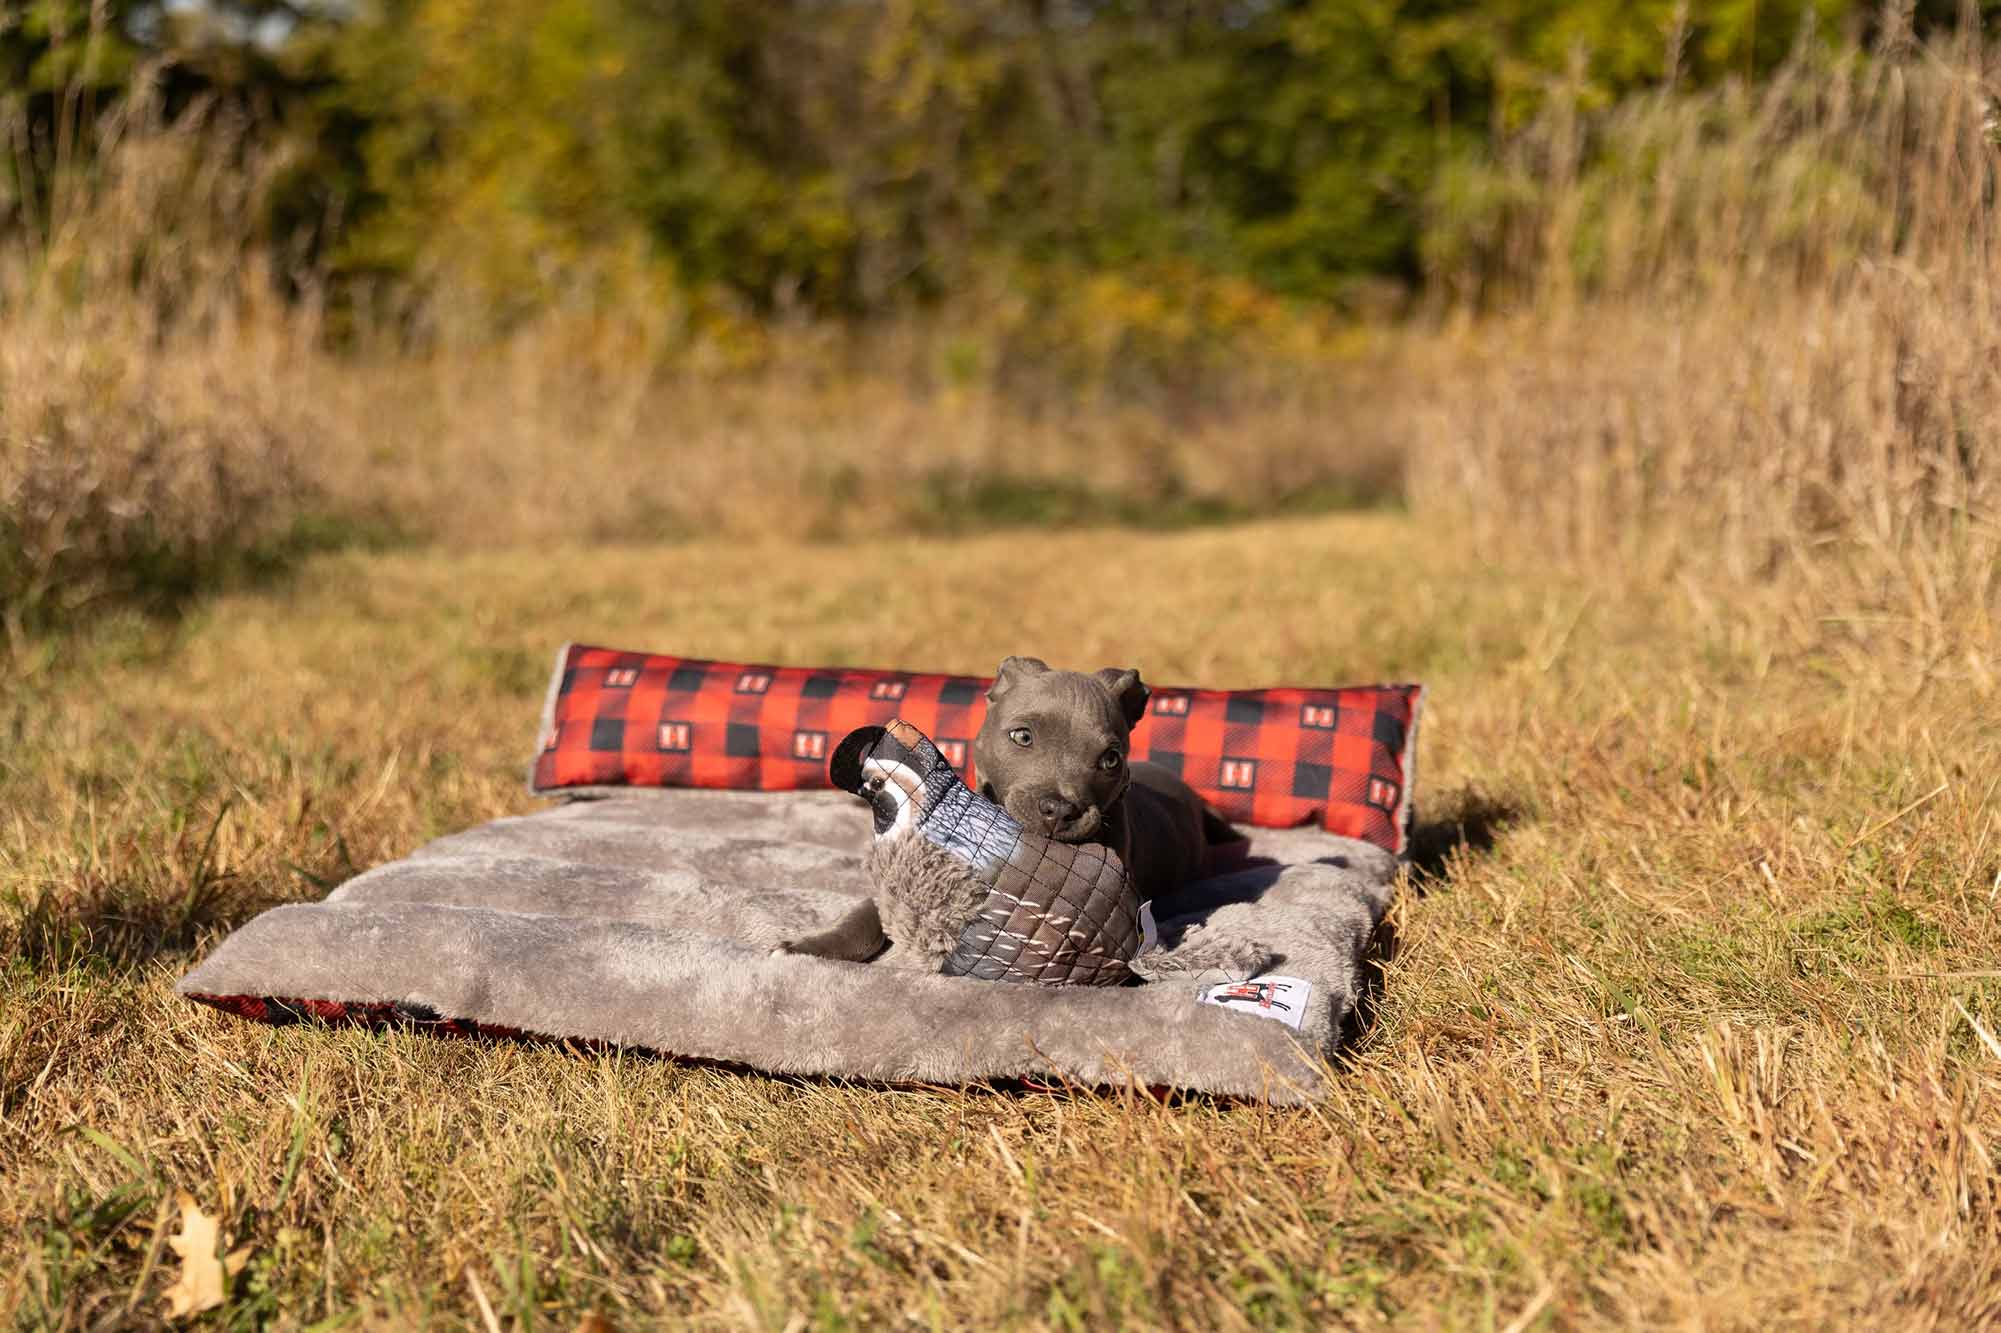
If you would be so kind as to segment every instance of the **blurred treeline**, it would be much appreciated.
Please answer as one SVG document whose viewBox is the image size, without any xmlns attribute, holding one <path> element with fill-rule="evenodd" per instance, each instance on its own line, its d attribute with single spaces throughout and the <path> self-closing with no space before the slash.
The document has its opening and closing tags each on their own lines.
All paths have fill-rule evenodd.
<svg viewBox="0 0 2001 1333">
<path fill-rule="evenodd" d="M 8 0 L 0 20 L 0 228 L 30 235 L 45 226 L 61 172 L 87 169 L 101 123 L 141 103 L 162 123 L 198 114 L 262 172 L 247 221 L 284 276 L 310 274 L 333 302 L 448 291 L 480 321 L 503 324 L 561 303 L 653 291 L 733 319 L 799 315 L 863 318 L 924 307 L 972 290 L 1051 294 L 1106 280 L 1141 302 L 1167 287 L 1222 307 L 1190 316 L 1209 325 L 1253 318 L 1273 298 L 1376 314 L 1443 286 L 1478 300 L 1507 259 L 1493 240 L 1525 184 L 1500 147 L 1555 103 L 1588 113 L 1635 91 L 1754 79 L 1803 54 L 1875 44 L 1886 22 L 1917 34 L 1976 16 L 1976 6 L 1944 0 L 1886 9 L 1849 0 L 1160 0 L 324 0 Z"/>
</svg>

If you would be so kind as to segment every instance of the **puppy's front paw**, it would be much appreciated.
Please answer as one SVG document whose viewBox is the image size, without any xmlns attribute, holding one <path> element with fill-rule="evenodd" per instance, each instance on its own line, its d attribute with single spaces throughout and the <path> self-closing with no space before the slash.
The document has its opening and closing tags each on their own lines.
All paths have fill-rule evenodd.
<svg viewBox="0 0 2001 1333">
<path fill-rule="evenodd" d="M 1221 981 L 1242 981 L 1262 973 L 1276 963 L 1279 955 L 1261 943 L 1223 935 L 1203 927 L 1194 927 L 1186 931 L 1172 949 L 1141 955 L 1130 964 L 1134 972 L 1149 981 L 1176 979 L 1197 980 L 1206 983 Z"/>
<path fill-rule="evenodd" d="M 780 940 L 771 953 L 810 956 L 857 962 L 869 961 L 887 945 L 876 906 L 872 901 L 864 899 L 833 925 L 814 934 L 800 938 Z"/>
</svg>

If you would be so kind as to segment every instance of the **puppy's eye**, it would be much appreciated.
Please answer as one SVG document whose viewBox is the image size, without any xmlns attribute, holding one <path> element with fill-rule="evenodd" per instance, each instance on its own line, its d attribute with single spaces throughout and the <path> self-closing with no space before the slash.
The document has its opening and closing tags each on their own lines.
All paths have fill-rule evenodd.
<svg viewBox="0 0 2001 1333">
<path fill-rule="evenodd" d="M 866 790 L 872 794 L 880 792 L 885 785 L 885 779 L 879 776 L 872 776 L 865 783 Z"/>
<path fill-rule="evenodd" d="M 1025 727 L 1017 727 L 1008 732 L 1009 739 L 1018 746 L 1029 747 L 1032 743 L 1032 735 L 1029 729 Z"/>
<path fill-rule="evenodd" d="M 1120 765 L 1122 758 L 1121 754 L 1115 749 L 1109 749 L 1100 757 L 1099 766 L 1104 771 L 1115 771 Z"/>
</svg>

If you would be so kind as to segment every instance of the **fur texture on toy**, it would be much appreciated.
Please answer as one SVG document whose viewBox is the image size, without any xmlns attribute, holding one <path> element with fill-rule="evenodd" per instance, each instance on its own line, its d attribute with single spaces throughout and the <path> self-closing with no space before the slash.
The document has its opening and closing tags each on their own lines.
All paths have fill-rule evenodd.
<svg viewBox="0 0 2001 1333">
<path fill-rule="evenodd" d="M 906 962 L 972 978 L 1045 984 L 1118 985 L 1129 979 L 1144 942 L 1141 905 L 1131 877 L 1117 853 L 1099 844 L 1058 842 L 1028 831 L 1003 809 L 967 787 L 927 736 L 899 718 L 882 727 L 863 727 L 842 740 L 829 766 L 833 782 L 870 802 L 876 835 L 866 862 L 882 927 Z"/>
</svg>

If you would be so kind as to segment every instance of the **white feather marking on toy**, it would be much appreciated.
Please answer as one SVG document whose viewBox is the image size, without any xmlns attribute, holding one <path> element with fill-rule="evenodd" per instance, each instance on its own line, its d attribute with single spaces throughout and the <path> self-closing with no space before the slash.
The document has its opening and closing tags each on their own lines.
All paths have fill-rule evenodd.
<svg viewBox="0 0 2001 1333">
<path fill-rule="evenodd" d="M 893 836 L 907 831 L 912 827 L 919 812 L 919 804 L 916 798 L 923 788 L 922 777 L 913 769 L 902 763 L 871 756 L 862 764 L 863 774 L 880 778 L 899 795 L 896 799 L 897 815 L 890 828 L 882 836 Z"/>
</svg>

